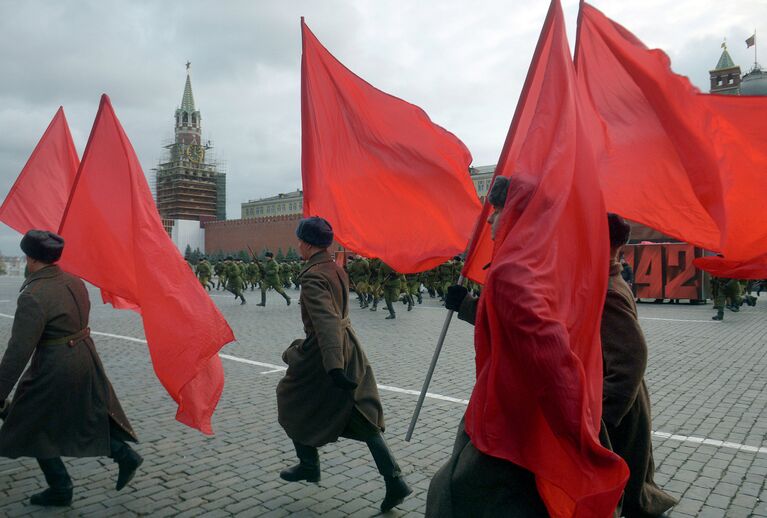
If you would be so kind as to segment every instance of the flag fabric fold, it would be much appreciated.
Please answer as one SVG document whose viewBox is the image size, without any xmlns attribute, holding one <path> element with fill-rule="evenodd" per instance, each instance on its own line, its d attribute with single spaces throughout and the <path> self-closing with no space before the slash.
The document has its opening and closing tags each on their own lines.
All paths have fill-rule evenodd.
<svg viewBox="0 0 767 518">
<path fill-rule="evenodd" d="M 608 282 L 609 242 L 605 209 L 589 148 L 580 142 L 587 137 L 580 119 L 580 101 L 559 1 L 553 0 L 541 33 L 523 94 L 501 157 L 498 173 L 510 177 L 510 186 L 496 236 L 491 265 L 478 310 L 475 332 L 476 382 L 466 413 L 466 430 L 474 445 L 486 454 L 512 462 L 532 472 L 549 513 L 555 517 L 611 517 L 628 477 L 628 469 L 621 459 L 599 443 L 602 392 L 601 315 Z"/>
<path fill-rule="evenodd" d="M 108 97 L 104 94 L 60 226 L 66 245 L 60 264 L 66 270 L 101 288 L 104 300 L 120 308 L 136 309 L 140 312 L 154 369 L 163 386 L 178 404 L 177 420 L 207 434 L 212 434 L 210 419 L 223 389 L 224 375 L 218 352 L 225 344 L 234 340 L 232 331 L 164 230 L 138 159 L 114 112 Z"/>
<path fill-rule="evenodd" d="M 324 48 L 302 20 L 303 43 L 301 97 L 302 127 L 302 173 L 305 216 L 317 215 L 326 218 L 333 226 L 336 240 L 345 247 L 368 257 L 378 257 L 402 274 L 429 269 L 464 251 L 481 208 L 468 169 L 472 155 L 457 137 L 433 123 L 421 108 L 378 90 L 350 71 Z"/>
<path fill-rule="evenodd" d="M 767 189 L 767 118 L 763 116 L 767 107 L 767 98 L 701 94 L 686 78 L 672 73 L 668 56 L 659 50 L 650 50 L 630 32 L 588 4 L 581 3 L 575 61 L 579 84 L 593 112 L 589 129 L 605 201 L 609 210 L 658 230 L 672 237 L 723 254 L 728 260 L 748 261 L 764 253 L 767 240 L 767 218 L 758 217 L 755 210 L 763 205 L 763 194 Z"/>
<path fill-rule="evenodd" d="M 0 209 L 0 220 L 17 231 L 23 234 L 32 229 L 57 231 L 80 163 L 62 107 L 60 107 L 6 197 Z"/>
<path fill-rule="evenodd" d="M 693 264 L 698 268 L 718 277 L 745 280 L 760 280 L 767 279 L 767 253 L 760 255 L 747 261 L 736 261 L 728 260 L 722 257 L 710 256 L 697 258 L 693 260 Z"/>
</svg>

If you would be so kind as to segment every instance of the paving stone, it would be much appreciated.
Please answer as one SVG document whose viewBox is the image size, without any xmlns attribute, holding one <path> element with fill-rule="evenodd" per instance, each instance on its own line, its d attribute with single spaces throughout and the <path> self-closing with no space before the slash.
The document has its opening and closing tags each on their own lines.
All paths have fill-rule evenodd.
<svg viewBox="0 0 767 518">
<path fill-rule="evenodd" d="M 385 487 L 364 444 L 344 439 L 321 449 L 322 479 L 320 484 L 289 484 L 278 478 L 279 471 L 296 462 L 292 444 L 277 422 L 274 388 L 282 373 L 260 374 L 272 369 L 225 360 L 226 385 L 212 422 L 216 435 L 209 438 L 174 421 L 175 406 L 154 375 L 145 345 L 96 334 L 96 343 L 106 370 L 141 441 L 136 447 L 146 460 L 129 487 L 117 494 L 113 489 L 117 468 L 110 459 L 65 459 L 76 485 L 74 508 L 56 513 L 27 506 L 28 495 L 43 489 L 45 482 L 33 459 L 0 459 L 0 516 L 153 516 L 257 517 L 266 516 L 376 516 Z M 654 431 L 763 447 L 767 429 L 767 337 L 764 332 L 767 304 L 763 295 L 755 308 L 727 314 L 724 323 L 710 322 L 711 305 L 638 304 L 638 310 L 650 349 L 646 378 L 652 401 Z M 741 451 L 727 447 L 653 436 L 657 483 L 681 500 L 667 517 L 767 516 L 767 454 Z M 430 477 L 447 461 L 465 405 L 427 399 L 412 442 L 403 440 L 417 397 L 381 390 L 387 425 L 386 439 L 415 491 L 391 516 L 423 516 Z M 444 309 L 427 297 L 423 305 L 399 314 L 395 321 L 385 321 L 383 313 L 351 308 L 351 320 L 381 384 L 419 390 L 444 319 Z M 279 304 L 282 300 L 270 293 L 267 307 L 241 306 L 213 291 L 214 299 L 239 339 L 222 350 L 225 354 L 282 367 L 281 353 L 293 339 L 302 335 L 299 306 Z M 466 400 L 470 396 L 474 378 L 473 327 L 457 321 L 451 327 L 429 392 Z M 94 331 L 144 338 L 139 315 L 100 304 L 98 291 L 90 290 L 93 303 L 90 326 Z M 0 313 L 13 314 L 20 278 L 0 277 L 0 302 Z M 8 342 L 11 320 L 0 318 L 0 345 Z"/>
</svg>

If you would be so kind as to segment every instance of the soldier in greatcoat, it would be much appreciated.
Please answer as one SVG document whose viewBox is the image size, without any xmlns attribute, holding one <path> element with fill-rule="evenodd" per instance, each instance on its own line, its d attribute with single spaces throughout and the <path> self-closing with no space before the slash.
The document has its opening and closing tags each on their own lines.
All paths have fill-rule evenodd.
<svg viewBox="0 0 767 518">
<path fill-rule="evenodd" d="M 610 236 L 610 262 L 609 281 L 601 325 L 601 332 L 603 356 L 603 420 L 606 426 L 613 450 L 625 460 L 630 470 L 630 476 L 624 492 L 622 515 L 628 517 L 658 517 L 677 503 L 676 499 L 663 491 L 653 480 L 654 472 L 651 435 L 651 408 L 649 394 L 644 378 L 648 354 L 647 345 L 639 323 L 636 307 L 631 289 L 621 276 L 622 267 L 618 261 L 619 253 L 630 237 L 630 226 L 617 214 L 608 214 Z"/>
<path fill-rule="evenodd" d="M 344 270 L 337 265 L 326 249 L 333 243 L 333 232 L 329 223 L 321 218 L 314 217 L 301 220 L 296 231 L 301 256 L 308 260 L 300 274 L 301 290 L 300 298 L 301 312 L 306 337 L 294 341 L 282 356 L 289 367 L 277 387 L 278 418 L 281 425 L 293 441 L 299 462 L 296 466 L 284 470 L 279 474 L 284 480 L 318 482 L 320 478 L 319 456 L 317 448 L 343 437 L 364 441 L 369 448 L 378 469 L 385 481 L 386 493 L 380 509 L 385 512 L 398 505 L 412 492 L 383 436 L 384 417 L 373 371 L 349 320 L 349 280 Z"/>
<path fill-rule="evenodd" d="M 30 504 L 48 506 L 69 506 L 72 500 L 73 485 L 61 457 L 109 456 L 118 464 L 117 490 L 122 489 L 132 478 L 143 460 L 127 443 L 137 440 L 103 368 L 88 327 L 90 304 L 87 290 L 82 280 L 61 270 L 56 264 L 63 250 L 64 242 L 60 236 L 48 231 L 29 230 L 20 243 L 26 257 L 29 274 L 22 285 L 9 342 L 0 364 L 0 399 L 4 421 L 0 431 L 0 457 L 35 457 L 50 488 L 31 497 Z M 12 400 L 7 399 L 17 381 L 19 382 Z M 21 374 L 31 357 L 30 367 Z"/>
<path fill-rule="evenodd" d="M 426 516 L 437 518 L 458 518 L 463 516 L 541 518 L 547 517 L 548 513 L 537 489 L 534 475 L 529 471 L 509 461 L 487 455 L 476 448 L 465 431 L 464 420 L 461 418 L 451 457 L 445 465 L 437 471 L 430 484 L 427 499 Z M 459 319 L 474 324 L 479 299 L 468 292 L 467 288 L 456 284 L 445 290 L 445 308 L 458 312 Z M 500 213 L 506 202 L 509 180 L 501 175 L 494 180 L 487 198 L 494 209 L 487 222 L 491 225 L 491 236 L 494 240 Z"/>
</svg>

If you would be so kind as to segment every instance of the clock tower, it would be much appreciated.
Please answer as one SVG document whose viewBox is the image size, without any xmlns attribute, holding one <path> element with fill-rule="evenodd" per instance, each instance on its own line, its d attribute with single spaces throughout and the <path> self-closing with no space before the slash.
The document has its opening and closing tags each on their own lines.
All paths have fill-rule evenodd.
<svg viewBox="0 0 767 518">
<path fill-rule="evenodd" d="M 190 73 L 191 63 L 186 62 L 186 81 L 180 107 L 175 110 L 175 121 L 174 142 L 164 147 L 167 151 L 164 158 L 155 171 L 155 192 L 158 211 L 163 219 L 172 220 L 226 220 L 226 190 L 225 174 L 219 171 L 216 163 L 210 159 L 211 142 L 202 140 L 201 119 L 200 111 L 196 109 L 192 89 Z"/>
</svg>

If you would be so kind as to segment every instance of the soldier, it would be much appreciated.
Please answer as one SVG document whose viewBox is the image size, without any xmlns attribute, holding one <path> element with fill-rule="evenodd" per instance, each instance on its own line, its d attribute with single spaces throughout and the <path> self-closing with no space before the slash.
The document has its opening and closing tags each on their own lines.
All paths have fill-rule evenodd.
<svg viewBox="0 0 767 518">
<path fill-rule="evenodd" d="M 369 306 L 368 300 L 369 290 L 370 266 L 367 260 L 360 256 L 356 256 L 349 267 L 351 280 L 354 284 L 354 288 L 358 296 L 358 300 L 361 308 L 363 309 Z"/>
<path fill-rule="evenodd" d="M 31 497 L 30 504 L 45 506 L 70 506 L 73 494 L 72 481 L 60 457 L 83 457 L 110 456 L 119 466 L 116 489 L 121 490 L 132 478 L 143 460 L 125 441 L 138 442 L 107 377 L 95 348 L 88 325 L 90 306 L 88 292 L 82 280 L 61 270 L 56 264 L 63 250 L 65 240 L 49 231 L 29 230 L 21 241 L 30 274 L 22 285 L 9 342 L 0 364 L 0 417 L 5 419 L 0 432 L 0 455 L 8 458 L 35 457 L 48 483 L 48 489 Z M 20 381 L 12 401 L 8 402 L 7 397 L 21 376 Z M 31 363 L 25 373 L 21 374 L 31 357 Z"/>
<path fill-rule="evenodd" d="M 235 301 L 239 298 L 241 299 L 241 305 L 247 304 L 243 294 L 243 282 L 242 271 L 239 265 L 233 261 L 233 259 L 230 255 L 225 262 L 224 272 L 227 280 L 226 289 L 235 295 Z"/>
<path fill-rule="evenodd" d="M 253 291 L 260 280 L 261 279 L 260 266 L 257 260 L 254 258 L 246 267 L 247 280 L 250 284 L 251 291 Z"/>
<path fill-rule="evenodd" d="M 300 297 L 301 311 L 306 338 L 295 340 L 283 354 L 283 360 L 289 365 L 277 388 L 278 417 L 280 424 L 294 443 L 299 464 L 281 471 L 280 478 L 289 481 L 319 482 L 321 475 L 317 448 L 343 437 L 366 442 L 380 474 L 385 478 L 386 494 L 380 508 L 385 513 L 399 504 L 412 492 L 383 437 L 384 419 L 374 374 L 349 320 L 349 280 L 343 269 L 336 264 L 327 249 L 334 241 L 331 225 L 320 217 L 301 219 L 296 231 L 301 255 L 309 261 L 300 274 L 302 288 Z"/>
<path fill-rule="evenodd" d="M 299 278 L 300 271 L 302 270 L 302 266 L 301 262 L 297 261 L 293 261 L 291 264 L 292 272 L 292 276 L 293 282 L 295 289 L 299 289 L 300 285 Z"/>
<path fill-rule="evenodd" d="M 401 286 L 401 275 L 398 273 L 385 263 L 382 263 L 380 270 L 382 277 L 382 283 L 384 295 L 384 298 L 389 314 L 385 319 L 395 319 L 396 315 L 393 304 L 399 297 Z"/>
<path fill-rule="evenodd" d="M 711 318 L 719 321 L 723 320 L 725 307 L 734 312 L 738 312 L 742 301 L 740 294 L 740 284 L 737 280 L 711 276 L 711 290 L 714 301 L 714 309 L 717 310 L 717 314 Z"/>
<path fill-rule="evenodd" d="M 644 379 L 648 350 L 638 319 L 636 307 L 631 289 L 622 277 L 622 267 L 617 258 L 621 249 L 629 240 L 631 227 L 618 215 L 609 213 L 610 260 L 609 281 L 601 324 L 601 331 L 603 358 L 603 419 L 614 451 L 626 461 L 630 471 L 630 476 L 624 492 L 623 505 L 621 516 L 632 517 L 659 517 L 678 502 L 654 483 L 654 468 L 651 431 L 651 407 L 649 395 Z"/>
<path fill-rule="evenodd" d="M 418 304 L 422 304 L 422 298 L 420 288 L 421 287 L 420 274 L 407 274 L 405 275 L 407 290 L 409 307 L 408 308 L 409 312 L 412 308 L 417 298 Z"/>
<path fill-rule="evenodd" d="M 511 462 L 487 455 L 476 448 L 467 434 L 462 417 L 460 422 L 451 457 L 447 463 L 437 471 L 431 481 L 427 497 L 426 518 L 474 516 L 497 516 L 548 517 L 549 515 L 537 489 L 534 475 L 526 469 Z M 474 324 L 479 300 L 468 293 L 467 288 L 456 284 L 445 291 L 445 307 L 458 312 L 458 318 Z M 487 222 L 491 225 L 491 237 L 495 240 L 495 234 L 501 211 L 505 205 L 509 183 L 507 178 L 498 175 L 493 182 L 488 195 L 488 201 L 494 209 Z"/>
<path fill-rule="evenodd" d="M 210 277 L 212 272 L 210 262 L 209 264 L 204 257 L 199 260 L 197 265 L 196 272 L 198 278 L 202 286 L 209 291 L 211 290 L 211 284 Z"/>
<path fill-rule="evenodd" d="M 266 295 L 267 289 L 271 288 L 278 292 L 286 301 L 287 305 L 289 306 L 291 302 L 290 298 L 285 292 L 281 284 L 279 273 L 280 265 L 275 261 L 273 253 L 269 251 L 265 254 L 267 259 L 264 266 L 264 275 L 261 284 L 261 302 L 258 306 L 266 307 Z"/>
<path fill-rule="evenodd" d="M 217 277 L 217 281 L 216 288 L 217 292 L 222 287 L 226 290 L 226 283 L 225 268 L 226 264 L 225 261 L 217 261 L 214 267 L 214 271 Z"/>
<path fill-rule="evenodd" d="M 370 273 L 369 290 L 369 295 L 368 300 L 374 304 L 370 309 L 370 311 L 376 311 L 382 292 L 382 280 L 383 278 L 381 270 L 383 262 L 377 258 L 372 258 L 369 262 Z"/>
<path fill-rule="evenodd" d="M 437 285 L 438 287 L 438 277 L 439 273 L 437 268 L 433 268 L 424 273 L 424 284 L 431 299 L 435 298 L 438 294 Z"/>
<path fill-rule="evenodd" d="M 438 266 L 439 282 L 440 289 L 441 293 L 441 298 L 444 302 L 444 297 L 446 296 L 447 290 L 454 282 L 454 263 L 451 261 L 446 261 L 446 262 Z"/>
</svg>

